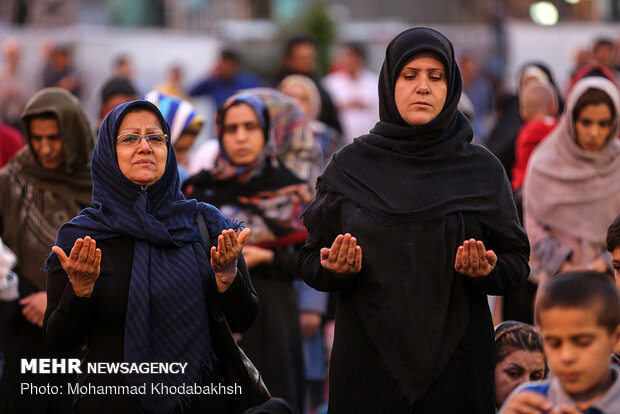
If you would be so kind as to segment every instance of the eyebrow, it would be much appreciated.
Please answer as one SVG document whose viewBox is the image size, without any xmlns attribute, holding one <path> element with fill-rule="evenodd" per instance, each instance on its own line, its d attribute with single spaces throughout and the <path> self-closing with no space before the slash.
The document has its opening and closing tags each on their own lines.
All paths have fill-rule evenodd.
<svg viewBox="0 0 620 414">
<path fill-rule="evenodd" d="M 423 70 L 425 69 L 417 68 L 418 67 L 405 66 L 402 70 L 401 72 L 406 70 L 419 71 Z M 425 70 L 430 71 L 438 71 L 445 72 L 445 69 L 444 69 L 440 67 L 432 67 Z"/>
<path fill-rule="evenodd" d="M 127 130 L 132 131 L 140 131 L 141 128 L 139 127 L 126 127 L 118 130 L 120 131 L 118 132 Z M 152 127 L 148 128 L 147 126 L 146 130 L 147 132 L 150 131 L 163 132 L 163 129 L 160 127 Z"/>
</svg>

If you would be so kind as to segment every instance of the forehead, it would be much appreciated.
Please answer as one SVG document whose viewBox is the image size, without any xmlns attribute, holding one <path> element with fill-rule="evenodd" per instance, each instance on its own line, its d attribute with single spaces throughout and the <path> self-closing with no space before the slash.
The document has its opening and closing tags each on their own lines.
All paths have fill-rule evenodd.
<svg viewBox="0 0 620 414">
<path fill-rule="evenodd" d="M 545 364 L 544 357 L 542 352 L 523 350 L 519 349 L 512 352 L 505 357 L 501 364 L 506 366 L 512 364 L 518 365 L 530 371 L 541 370 L 545 370 Z"/>
<path fill-rule="evenodd" d="M 129 112 L 123 119 L 119 127 L 119 130 L 130 128 L 139 128 L 144 126 L 148 128 L 157 128 L 161 129 L 162 127 L 158 118 L 154 113 L 148 110 L 144 109 L 140 109 L 140 110 Z"/>
<path fill-rule="evenodd" d="M 258 121 L 258 117 L 252 108 L 248 104 L 242 103 L 233 106 L 228 109 L 225 114 L 223 123 L 226 124 L 241 123 L 253 121 Z"/>
<path fill-rule="evenodd" d="M 438 58 L 435 54 L 427 52 L 423 52 L 415 55 L 404 65 L 403 69 L 407 68 L 411 68 L 438 69 L 445 70 L 445 66 Z"/>
<path fill-rule="evenodd" d="M 579 118 L 586 117 L 590 119 L 607 119 L 611 118 L 611 111 L 608 105 L 604 103 L 599 103 L 597 104 L 590 104 L 586 106 L 582 109 L 578 115 Z"/>
<path fill-rule="evenodd" d="M 586 307 L 573 308 L 559 307 L 554 307 L 539 311 L 539 321 L 540 329 L 543 339 L 548 335 L 560 337 L 569 337 L 584 334 L 592 334 L 599 330 L 606 330 L 599 322 L 599 314 L 602 310 L 600 305 L 592 303 Z"/>
<path fill-rule="evenodd" d="M 34 118 L 30 119 L 29 124 L 29 128 L 31 132 L 44 130 L 47 131 L 54 130 L 58 130 L 59 128 L 57 119 L 53 118 L 49 118 Z"/>
</svg>

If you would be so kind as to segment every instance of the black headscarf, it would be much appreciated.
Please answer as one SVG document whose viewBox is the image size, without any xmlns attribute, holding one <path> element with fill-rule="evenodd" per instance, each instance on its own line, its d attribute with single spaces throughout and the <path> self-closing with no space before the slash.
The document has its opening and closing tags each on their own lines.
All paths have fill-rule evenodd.
<svg viewBox="0 0 620 414">
<path fill-rule="evenodd" d="M 368 135 L 361 136 L 335 154 L 317 183 L 317 198 L 304 213 L 304 222 L 313 239 L 331 243 L 336 234 L 321 212 L 329 207 L 325 193 L 336 193 L 360 207 L 366 216 L 340 231 L 353 233 L 364 252 L 362 271 L 356 278 L 363 284 L 359 293 L 353 296 L 356 311 L 363 329 L 376 350 L 380 363 L 397 386 L 397 391 L 411 403 L 415 402 L 441 373 L 463 337 L 469 321 L 469 307 L 464 278 L 453 269 L 457 247 L 469 236 L 462 214 L 468 214 L 522 245 L 528 240 L 519 225 L 507 178 L 499 161 L 481 146 L 470 144 L 473 134 L 471 125 L 457 109 L 462 83 L 451 44 L 440 32 L 427 28 L 412 28 L 398 35 L 388 46 L 379 81 L 380 120 Z M 426 124 L 413 126 L 406 123 L 399 114 L 394 99 L 394 87 L 402 67 L 420 52 L 430 52 L 443 62 L 448 85 L 446 101 L 440 113 Z M 385 249 L 386 234 L 393 234 L 393 248 Z M 492 345 L 492 328 L 489 323 L 489 350 Z"/>
</svg>

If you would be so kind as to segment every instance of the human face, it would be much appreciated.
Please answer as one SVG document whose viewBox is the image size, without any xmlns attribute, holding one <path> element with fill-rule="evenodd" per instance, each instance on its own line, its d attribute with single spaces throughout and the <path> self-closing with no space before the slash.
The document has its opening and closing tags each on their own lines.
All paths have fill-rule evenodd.
<svg viewBox="0 0 620 414">
<path fill-rule="evenodd" d="M 59 128 L 57 119 L 33 118 L 29 123 L 29 135 L 31 147 L 35 154 L 37 159 L 43 168 L 48 169 L 56 169 L 62 166 L 65 162 L 65 156 L 62 141 L 59 135 Z"/>
<path fill-rule="evenodd" d="M 316 64 L 316 48 L 311 43 L 299 43 L 292 48 L 290 55 L 286 58 L 286 63 L 289 70 L 294 73 L 306 74 L 310 74 L 314 71 Z"/>
<path fill-rule="evenodd" d="M 168 150 L 166 145 L 158 145 L 150 144 L 143 137 L 137 145 L 116 144 L 117 158 L 119 167 L 122 173 L 131 181 L 135 184 L 149 186 L 158 181 L 162 176 L 165 170 Z M 140 111 L 131 112 L 125 116 L 121 123 L 118 131 L 118 135 L 133 133 L 144 135 L 158 133 L 163 133 L 163 129 L 156 115 L 150 111 L 146 110 L 138 110 Z"/>
<path fill-rule="evenodd" d="M 501 362 L 497 363 L 495 367 L 495 383 L 496 403 L 499 408 L 507 397 L 516 387 L 525 382 L 543 380 L 545 371 L 545 361 L 542 352 L 531 352 L 527 350 L 515 350 L 504 358 Z"/>
<path fill-rule="evenodd" d="M 310 98 L 309 94 L 305 88 L 300 85 L 296 84 L 287 84 L 282 90 L 283 93 L 296 101 L 306 116 L 310 118 L 311 116 L 311 111 Z"/>
<path fill-rule="evenodd" d="M 620 291 L 620 247 L 617 247 L 613 250 L 612 255 L 612 264 L 614 271 L 615 282 L 617 287 Z"/>
<path fill-rule="evenodd" d="M 620 328 L 611 333 L 598 323 L 598 312 L 603 311 L 594 305 L 589 308 L 577 308 L 553 307 L 540 312 L 539 318 L 541 334 L 550 369 L 558 378 L 564 390 L 569 393 L 578 405 L 592 403 L 603 395 L 611 379 L 610 356 L 620 336 Z"/>
<path fill-rule="evenodd" d="M 583 108 L 575 121 L 576 136 L 578 145 L 587 152 L 596 152 L 603 148 L 610 136 L 612 123 L 612 118 L 610 109 L 605 103 L 588 105 Z"/>
<path fill-rule="evenodd" d="M 404 66 L 400 73 L 395 85 L 395 102 L 400 115 L 409 125 L 422 125 L 428 123 L 440 113 L 446 100 L 447 92 L 447 83 L 444 65 L 430 54 L 419 54 Z"/>
<path fill-rule="evenodd" d="M 222 131 L 222 145 L 231 163 L 235 165 L 245 165 L 249 164 L 255 160 L 261 152 L 265 143 L 265 138 L 257 116 L 251 107 L 246 104 L 240 104 L 231 107 L 227 110 L 223 124 Z"/>
<path fill-rule="evenodd" d="M 192 146 L 195 141 L 197 136 L 197 132 L 193 131 L 188 132 L 183 132 L 173 145 L 178 163 L 185 166 L 187 159 L 187 155 Z"/>
</svg>

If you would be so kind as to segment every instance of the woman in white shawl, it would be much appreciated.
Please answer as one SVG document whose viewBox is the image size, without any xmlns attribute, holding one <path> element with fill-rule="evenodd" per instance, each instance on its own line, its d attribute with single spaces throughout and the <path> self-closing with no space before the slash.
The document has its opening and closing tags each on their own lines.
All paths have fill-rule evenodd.
<svg viewBox="0 0 620 414">
<path fill-rule="evenodd" d="M 577 268 L 587 268 L 602 272 L 611 272 L 610 256 L 605 247 L 606 228 L 620 211 L 620 142 L 617 138 L 619 130 L 620 97 L 616 85 L 602 77 L 587 77 L 578 82 L 568 96 L 565 110 L 557 126 L 535 151 L 529 163 L 524 188 L 524 214 L 525 226 L 532 248 L 531 260 L 532 276 L 539 284 L 558 273 Z"/>
</svg>

